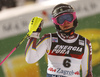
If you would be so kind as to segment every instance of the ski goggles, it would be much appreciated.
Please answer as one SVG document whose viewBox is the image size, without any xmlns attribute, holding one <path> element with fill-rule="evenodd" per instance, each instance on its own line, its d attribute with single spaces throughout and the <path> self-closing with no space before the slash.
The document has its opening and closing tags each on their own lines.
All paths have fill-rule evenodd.
<svg viewBox="0 0 100 77">
<path fill-rule="evenodd" d="M 52 18 L 53 22 L 58 25 L 63 25 L 66 20 L 67 22 L 72 23 L 76 18 L 76 12 L 72 12 L 74 13 L 64 13 L 56 17 Z"/>
</svg>

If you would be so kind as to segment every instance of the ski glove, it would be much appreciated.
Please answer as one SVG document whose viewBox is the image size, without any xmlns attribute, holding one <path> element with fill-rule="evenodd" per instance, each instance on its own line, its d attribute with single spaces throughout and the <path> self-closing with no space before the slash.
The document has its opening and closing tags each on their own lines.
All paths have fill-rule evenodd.
<svg viewBox="0 0 100 77">
<path fill-rule="evenodd" d="M 39 36 L 43 26 L 43 19 L 39 17 L 32 17 L 34 18 L 30 21 L 29 26 L 29 30 L 31 34 L 30 33 L 29 37 L 39 38 Z"/>
</svg>

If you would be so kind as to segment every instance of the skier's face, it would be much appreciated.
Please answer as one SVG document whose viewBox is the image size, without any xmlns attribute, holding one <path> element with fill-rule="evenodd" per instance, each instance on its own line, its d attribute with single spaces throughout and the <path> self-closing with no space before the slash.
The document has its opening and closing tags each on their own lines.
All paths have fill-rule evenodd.
<svg viewBox="0 0 100 77">
<path fill-rule="evenodd" d="M 61 30 L 64 30 L 69 29 L 73 27 L 73 22 L 69 23 L 70 22 L 65 21 L 63 25 L 59 25 L 59 28 L 60 26 Z M 64 32 L 69 32 L 70 30 L 66 31 Z"/>
</svg>

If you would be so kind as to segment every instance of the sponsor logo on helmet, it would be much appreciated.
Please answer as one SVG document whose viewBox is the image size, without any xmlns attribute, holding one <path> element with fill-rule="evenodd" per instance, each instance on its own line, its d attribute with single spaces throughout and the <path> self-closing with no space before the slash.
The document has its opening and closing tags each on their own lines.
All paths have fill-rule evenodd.
<svg viewBox="0 0 100 77">
<path fill-rule="evenodd" d="M 70 6 L 61 6 L 57 8 L 53 11 L 53 15 L 54 17 L 60 14 L 67 12 L 74 12 L 74 9 Z M 65 9 L 62 8 L 67 8 Z"/>
</svg>

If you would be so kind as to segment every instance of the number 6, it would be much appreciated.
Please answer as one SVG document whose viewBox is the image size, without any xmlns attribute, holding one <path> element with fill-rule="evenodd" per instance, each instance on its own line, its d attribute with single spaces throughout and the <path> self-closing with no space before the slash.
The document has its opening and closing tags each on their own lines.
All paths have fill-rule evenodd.
<svg viewBox="0 0 100 77">
<path fill-rule="evenodd" d="M 71 60 L 69 59 L 65 59 L 63 62 L 64 67 L 65 67 L 69 68 L 71 65 Z"/>
</svg>

